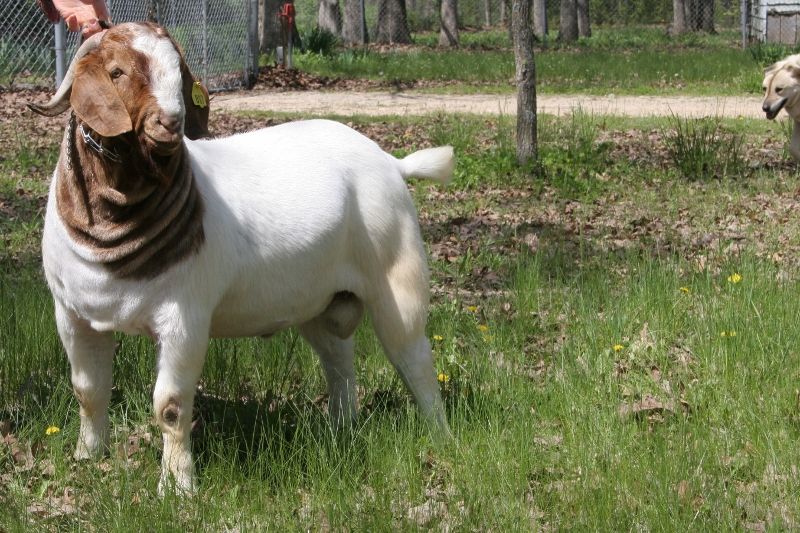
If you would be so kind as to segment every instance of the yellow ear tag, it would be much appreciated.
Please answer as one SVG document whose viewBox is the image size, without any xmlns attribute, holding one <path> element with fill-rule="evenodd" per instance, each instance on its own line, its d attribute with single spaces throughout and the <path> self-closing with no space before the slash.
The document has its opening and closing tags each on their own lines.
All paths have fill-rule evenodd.
<svg viewBox="0 0 800 533">
<path fill-rule="evenodd" d="M 206 97 L 201 84 L 199 81 L 195 81 L 192 87 L 191 95 L 193 103 L 198 107 L 204 108 L 208 105 Z"/>
</svg>

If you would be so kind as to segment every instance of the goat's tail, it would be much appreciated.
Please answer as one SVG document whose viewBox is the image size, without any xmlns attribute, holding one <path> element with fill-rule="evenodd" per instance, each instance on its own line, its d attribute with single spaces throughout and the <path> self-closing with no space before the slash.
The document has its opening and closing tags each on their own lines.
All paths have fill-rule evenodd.
<svg viewBox="0 0 800 533">
<path fill-rule="evenodd" d="M 434 148 L 426 149 L 415 152 L 400 160 L 398 162 L 401 173 L 404 179 L 419 178 L 430 180 L 445 184 L 450 182 L 453 176 L 453 171 L 455 162 L 453 148 L 450 146 L 445 146 Z"/>
</svg>

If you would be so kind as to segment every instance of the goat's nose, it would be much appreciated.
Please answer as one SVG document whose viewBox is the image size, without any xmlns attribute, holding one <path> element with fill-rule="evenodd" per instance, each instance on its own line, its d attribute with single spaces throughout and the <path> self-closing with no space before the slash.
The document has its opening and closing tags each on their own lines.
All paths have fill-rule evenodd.
<svg viewBox="0 0 800 533">
<path fill-rule="evenodd" d="M 158 119 L 158 123 L 165 129 L 171 133 L 179 133 L 182 126 L 182 122 L 178 116 L 170 114 L 165 113 L 161 113 Z"/>
</svg>

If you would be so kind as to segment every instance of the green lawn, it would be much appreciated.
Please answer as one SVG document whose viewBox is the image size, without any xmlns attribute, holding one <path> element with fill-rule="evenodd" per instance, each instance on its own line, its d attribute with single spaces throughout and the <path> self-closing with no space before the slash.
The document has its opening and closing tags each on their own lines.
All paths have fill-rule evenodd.
<svg viewBox="0 0 800 533">
<path fill-rule="evenodd" d="M 431 256 L 434 297 L 428 329 L 455 439 L 447 445 L 434 446 L 368 327 L 358 330 L 357 367 L 362 416 L 353 434 L 333 435 L 326 422 L 321 369 L 307 346 L 290 331 L 270 340 L 229 340 L 212 342 L 196 406 L 194 440 L 201 490 L 191 501 L 156 497 L 161 442 L 149 409 L 156 355 L 151 342 L 120 335 L 112 403 L 113 447 L 108 460 L 75 464 L 70 457 L 78 431 L 78 417 L 38 260 L 39 203 L 51 163 L 58 131 L 44 141 L 23 137 L 20 149 L 45 155 L 23 163 L 13 156 L 0 163 L 0 203 L 16 214 L 3 219 L 0 282 L 0 422 L 6 444 L 0 444 L 0 530 L 415 530 L 664 529 L 687 530 L 795 529 L 800 523 L 800 410 L 797 391 L 800 374 L 800 301 L 800 228 L 795 167 L 783 154 L 784 131 L 767 121 L 722 121 L 716 135 L 743 135 L 745 164 L 704 178 L 681 175 L 668 149 L 675 122 L 580 116 L 541 120 L 542 165 L 534 175 L 513 165 L 512 123 L 506 119 L 440 116 L 423 119 L 347 119 L 398 154 L 432 144 L 453 143 L 458 157 L 455 183 L 446 189 L 417 183 L 412 189 Z"/>
<path fill-rule="evenodd" d="M 771 46 L 742 51 L 736 32 L 724 31 L 715 36 L 690 34 L 679 39 L 671 39 L 662 28 L 625 29 L 598 27 L 592 36 L 571 47 L 559 46 L 553 35 L 549 43 L 536 49 L 537 90 L 543 93 L 740 95 L 760 93 L 762 66 L 791 52 L 788 48 Z M 388 83 L 416 82 L 426 89 L 441 92 L 509 92 L 514 90 L 514 56 L 507 32 L 499 30 L 462 33 L 462 47 L 454 51 L 437 48 L 435 34 L 415 34 L 415 46 L 403 48 L 370 48 L 366 50 L 340 50 L 327 56 L 310 53 L 298 54 L 295 61 L 297 67 L 315 74 L 350 79 L 366 79 Z"/>
</svg>

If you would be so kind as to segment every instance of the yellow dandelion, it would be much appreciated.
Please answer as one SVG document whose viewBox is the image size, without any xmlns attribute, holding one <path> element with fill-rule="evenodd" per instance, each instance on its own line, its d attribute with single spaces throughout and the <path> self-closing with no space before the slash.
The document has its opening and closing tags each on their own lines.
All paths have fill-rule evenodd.
<svg viewBox="0 0 800 533">
<path fill-rule="evenodd" d="M 476 306 L 467 306 L 466 309 L 471 312 L 474 313 L 478 311 L 478 307 Z"/>
<path fill-rule="evenodd" d="M 442 383 L 448 383 L 450 379 L 449 375 L 448 375 L 444 373 L 439 373 L 437 377 L 438 381 Z"/>
<path fill-rule="evenodd" d="M 614 352 L 618 352 L 624 349 L 624 346 L 620 344 L 614 344 L 613 347 Z"/>
<path fill-rule="evenodd" d="M 690 288 L 685 286 L 679 288 L 680 291 L 685 294 L 690 294 L 691 292 Z"/>
<path fill-rule="evenodd" d="M 482 332 L 485 333 L 489 331 L 489 327 L 488 326 L 484 324 L 481 324 L 476 327 Z"/>
<path fill-rule="evenodd" d="M 439 342 L 443 341 L 443 336 L 439 335 L 433 335 L 433 337 L 432 337 L 434 341 Z"/>
<path fill-rule="evenodd" d="M 736 331 L 729 331 L 728 334 L 729 337 L 736 337 L 737 335 Z"/>
<path fill-rule="evenodd" d="M 743 277 L 738 273 L 734 273 L 730 275 L 729 275 L 727 279 L 729 283 L 736 284 L 742 281 Z"/>
<path fill-rule="evenodd" d="M 725 337 L 727 336 L 727 332 L 723 330 L 720 334 L 721 337 Z"/>
<path fill-rule="evenodd" d="M 47 436 L 53 435 L 59 432 L 60 432 L 60 428 L 56 426 L 51 425 L 46 428 L 45 432 Z"/>
</svg>

